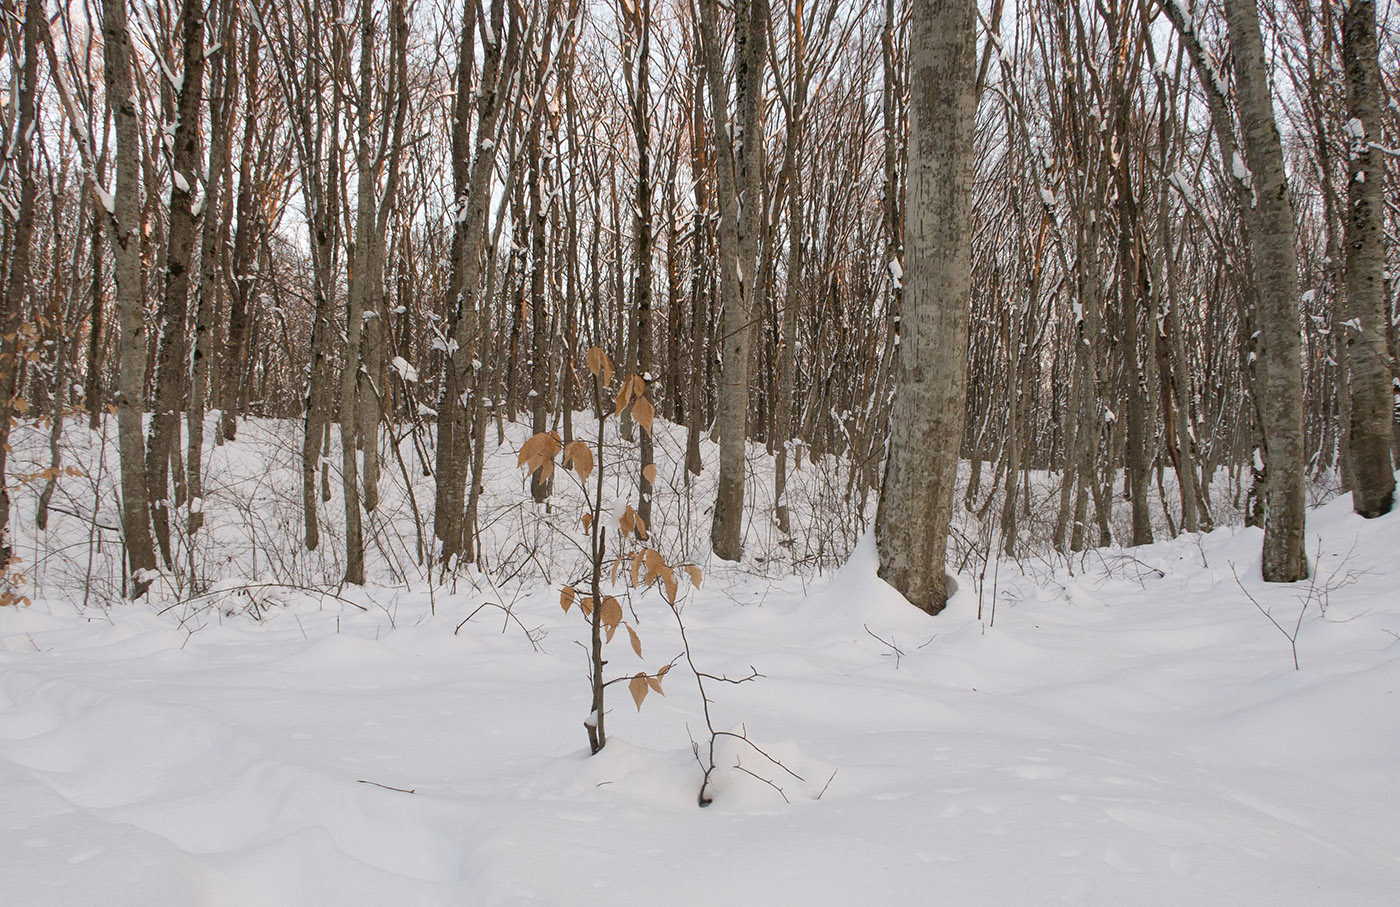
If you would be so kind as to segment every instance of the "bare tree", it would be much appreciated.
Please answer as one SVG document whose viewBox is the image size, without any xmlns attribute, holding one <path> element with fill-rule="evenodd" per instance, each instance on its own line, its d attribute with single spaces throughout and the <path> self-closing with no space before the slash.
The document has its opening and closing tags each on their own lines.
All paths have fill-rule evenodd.
<svg viewBox="0 0 1400 907">
<path fill-rule="evenodd" d="M 200 168 L 200 122 L 205 70 L 205 3 L 201 0 L 184 0 L 180 10 L 181 67 L 173 122 L 168 125 L 173 141 L 170 163 L 171 190 L 168 220 L 164 295 L 161 304 L 161 331 L 156 375 L 155 410 L 151 418 L 146 453 L 146 471 L 156 541 L 166 566 L 173 566 L 170 537 L 169 470 L 172 456 L 178 457 L 179 421 L 187 391 L 188 332 L 187 328 L 191 262 L 196 240 L 198 172 Z"/>
<path fill-rule="evenodd" d="M 0 576 L 4 576 L 13 556 L 9 533 L 11 503 L 6 469 L 11 423 L 23 410 L 18 404 L 19 376 L 24 345 L 21 335 L 21 321 L 30 291 L 30 261 L 37 183 L 33 169 L 32 140 L 35 132 L 40 23 L 45 14 L 41 0 L 27 0 L 17 47 L 7 48 L 15 70 L 12 82 L 18 109 L 3 137 L 3 170 L 0 174 L 0 199 L 13 215 L 13 221 L 7 225 L 8 258 L 4 283 L 0 290 Z"/>
<path fill-rule="evenodd" d="M 478 22 L 476 4 L 466 4 L 461 22 L 452 125 L 454 213 L 451 274 L 448 289 L 448 334 L 444 343 L 447 354 L 439 409 L 439 431 L 436 455 L 437 482 L 434 530 L 442 546 L 442 564 L 450 567 L 460 555 L 471 556 L 471 525 L 464 518 L 465 487 L 472 459 L 472 412 L 480 407 L 476 354 L 479 330 L 479 316 L 492 175 L 498 155 L 499 126 L 506 85 L 513 77 L 519 55 L 520 31 L 516 23 L 505 30 L 505 0 L 493 0 L 485 20 Z M 471 77 L 478 31 L 481 35 L 482 69 L 473 93 Z M 476 140 L 471 141 L 472 111 L 476 111 Z M 483 428 L 478 418 L 475 432 L 479 436 Z"/>
<path fill-rule="evenodd" d="M 1380 83 L 1374 0 L 1353 0 L 1343 5 L 1343 49 L 1347 73 L 1348 161 L 1345 267 L 1347 320 L 1344 327 L 1350 368 L 1350 446 L 1354 511 L 1368 519 L 1386 514 L 1392 509 L 1395 485 L 1391 454 L 1393 412 L 1392 371 L 1386 335 L 1388 322 L 1384 286 L 1385 258 L 1381 232 L 1384 209 L 1385 166 L 1375 141 L 1380 136 Z"/>
<path fill-rule="evenodd" d="M 118 387 L 117 411 L 122 495 L 122 527 L 131 579 L 130 594 L 134 599 L 143 596 L 157 572 L 156 555 L 151 534 L 149 501 L 146 484 L 143 424 L 146 354 L 146 328 L 142 258 L 141 204 L 141 136 L 132 89 L 131 46 L 124 0 L 103 0 L 104 67 L 107 97 L 114 116 L 117 145 L 115 192 L 102 198 L 109 214 L 108 233 L 116 256 L 115 279 L 119 322 Z"/>
<path fill-rule="evenodd" d="M 1299 298 L 1293 208 L 1289 195 L 1281 142 L 1275 118 L 1256 0 L 1228 0 L 1226 7 L 1244 154 L 1244 161 L 1236 161 L 1236 177 L 1249 199 L 1248 214 L 1259 315 L 1260 339 L 1256 392 L 1264 441 L 1264 460 L 1267 470 L 1267 508 L 1262 565 L 1263 577 L 1270 582 L 1294 582 L 1308 577 L 1304 532 L 1306 500 L 1304 486 L 1304 451 L 1298 302 Z"/>
<path fill-rule="evenodd" d="M 948 593 L 945 575 L 947 538 L 963 423 L 966 373 L 966 345 L 971 277 L 971 213 L 974 121 L 976 108 L 975 3 L 971 0 L 914 0 L 910 29 L 910 115 L 905 237 L 905 277 L 896 398 L 892 414 L 889 451 L 875 526 L 880 575 L 920 609 L 935 615 L 944 609 Z"/>
<path fill-rule="evenodd" d="M 716 0 L 700 0 L 700 24 L 711 105 L 711 121 L 715 144 L 720 224 L 719 230 L 721 306 L 723 311 L 718 424 L 720 439 L 720 471 L 711 532 L 711 546 L 717 557 L 736 562 L 742 555 L 746 442 L 752 338 L 751 314 L 759 281 L 759 237 L 763 212 L 762 200 L 764 117 L 763 83 L 766 70 L 769 11 L 768 0 L 737 0 L 734 4 L 734 95 L 737 127 L 732 133 L 729 106 L 730 93 L 724 52 L 720 45 Z"/>
</svg>

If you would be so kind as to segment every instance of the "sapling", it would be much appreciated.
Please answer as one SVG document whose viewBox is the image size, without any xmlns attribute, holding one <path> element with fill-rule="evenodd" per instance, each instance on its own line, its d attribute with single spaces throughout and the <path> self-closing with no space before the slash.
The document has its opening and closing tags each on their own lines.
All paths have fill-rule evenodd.
<svg viewBox="0 0 1400 907">
<path fill-rule="evenodd" d="M 606 390 L 612 382 L 614 368 L 603 349 L 593 346 L 586 355 L 597 427 L 596 455 L 585 440 L 574 440 L 565 445 L 556 432 L 539 432 L 526 441 L 519 453 L 518 464 L 543 484 L 555 474 L 555 457 L 562 453 L 561 464 L 575 473 L 586 497 L 586 510 L 580 521 L 588 537 L 586 577 L 578 583 L 588 590 L 581 596 L 574 583 L 562 587 L 560 605 L 567 613 L 576 602 L 589 625 L 590 639 L 587 647 L 591 696 L 590 713 L 584 722 L 591 753 L 596 754 L 606 745 L 605 690 L 612 683 L 627 682 L 638 709 L 650 690 L 664 695 L 661 682 L 674 661 L 651 673 L 640 672 L 632 676 L 604 679 L 604 645 L 612 640 L 619 626 L 625 627 L 631 647 L 641 657 L 641 640 L 635 628 L 623 619 L 622 603 L 614 596 L 603 594 L 603 575 L 608 561 L 608 528 L 603 518 L 605 458 L 605 428 L 608 418 L 629 412 L 634 422 L 650 435 L 653 427 L 654 408 L 646 396 L 646 382 L 638 375 L 629 375 L 622 381 L 611 409 L 604 404 Z M 645 541 L 648 527 L 629 504 L 617 523 L 620 547 L 630 535 Z M 674 572 L 667 570 L 674 599 Z M 613 560 L 614 581 L 621 560 Z M 648 579 L 660 575 L 649 569 Z M 634 586 L 639 570 L 633 570 Z M 660 555 L 646 548 L 659 560 Z"/>
<path fill-rule="evenodd" d="M 571 469 L 584 493 L 587 508 L 579 520 L 588 537 L 586 576 L 561 588 L 560 605 L 568 613 L 576 603 L 589 626 L 588 656 L 591 703 L 585 726 L 592 755 L 607 745 L 605 696 L 607 687 L 624 682 L 638 710 L 651 692 L 664 696 L 663 681 L 672 667 L 683 658 L 697 681 L 708 744 L 692 741 L 692 750 L 703 772 L 697 802 L 705 807 L 712 802 L 711 784 L 717 765 L 716 743 L 723 737 L 733 738 L 795 779 L 803 779 L 753 743 L 744 731 L 717 730 L 710 714 L 706 682 L 744 683 L 762 676 L 753 668 L 747 676 L 735 678 L 707 673 L 696 667 L 678 601 L 686 580 L 697 589 L 703 580 L 699 567 L 689 563 L 670 564 L 648 541 L 648 525 L 634 507 L 627 504 L 615 522 L 604 520 L 605 424 L 610 417 L 628 414 L 649 438 L 656 411 L 647 396 L 647 381 L 635 374 L 626 376 L 612 396 L 607 392 L 613 378 L 612 365 L 604 350 L 594 347 L 586 355 L 598 433 L 594 447 L 579 439 L 565 444 L 556 432 L 539 432 L 527 440 L 519 452 L 518 465 L 543 482 L 554 476 L 556 455 L 566 471 Z M 633 624 L 625 620 L 622 604 L 615 595 L 604 593 L 604 570 L 608 571 L 607 585 L 614 588 L 622 578 L 631 589 L 658 588 L 677 625 L 682 645 L 681 653 L 658 669 L 605 679 L 604 646 L 612 640 L 619 626 L 626 630 L 629 643 L 638 657 L 642 657 L 642 641 Z M 641 473 L 646 488 L 655 486 L 656 467 L 646 462 Z M 736 762 L 735 768 L 759 778 L 786 797 L 781 787 Z M 609 554 L 609 528 L 616 528 L 615 554 Z"/>
</svg>

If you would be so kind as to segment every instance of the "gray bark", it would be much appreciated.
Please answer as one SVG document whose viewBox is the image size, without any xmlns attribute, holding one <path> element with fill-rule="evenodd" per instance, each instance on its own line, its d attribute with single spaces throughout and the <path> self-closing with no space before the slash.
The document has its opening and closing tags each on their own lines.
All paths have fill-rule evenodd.
<svg viewBox="0 0 1400 907">
<path fill-rule="evenodd" d="M 1391 455 L 1393 407 L 1383 275 L 1385 263 L 1382 239 L 1384 162 L 1371 143 L 1379 139 L 1381 126 L 1378 56 L 1374 0 L 1352 0 L 1343 7 L 1343 51 L 1346 64 L 1349 154 L 1345 257 L 1347 324 L 1345 336 L 1350 369 L 1350 444 L 1354 512 L 1370 519 L 1391 511 L 1395 484 Z"/>
<path fill-rule="evenodd" d="M 105 47 L 104 72 L 108 102 L 113 110 L 117 143 L 115 191 L 108 220 L 109 235 L 114 249 L 116 293 L 119 323 L 117 412 L 122 498 L 122 525 L 131 577 L 130 594 L 134 599 L 144 595 L 156 571 L 156 555 L 150 531 L 149 502 L 146 486 L 143 422 L 146 357 L 146 325 L 141 263 L 141 139 L 132 89 L 131 50 L 124 0 L 103 0 L 102 23 Z"/>
<path fill-rule="evenodd" d="M 14 118 L 12 135 L 6 136 L 5 146 L 12 164 L 3 190 L 14 213 L 14 220 L 9 226 L 10 258 L 0 301 L 0 575 L 4 574 L 13 556 L 9 537 L 10 505 L 9 487 L 5 471 L 11 422 L 18 393 L 21 351 L 20 324 L 29 292 L 30 272 L 30 250 L 36 198 L 36 183 L 32 171 L 31 137 L 36 124 L 37 66 L 40 22 L 44 15 L 44 4 L 35 0 L 27 0 L 22 28 L 21 59 L 16 61 L 18 112 Z"/>
<path fill-rule="evenodd" d="M 1260 336 L 1255 388 L 1264 442 L 1264 457 L 1268 477 L 1261 573 L 1267 582 L 1294 582 L 1308 577 L 1304 532 L 1305 517 L 1303 413 L 1298 284 L 1294 215 L 1287 184 L 1280 135 L 1274 118 L 1267 63 L 1255 0 L 1228 0 L 1225 6 L 1233 60 L 1246 172 L 1240 182 L 1250 182 L 1252 208 L 1246 212 L 1252 249 Z"/>
<path fill-rule="evenodd" d="M 717 189 L 721 217 L 719 230 L 722 321 L 722 354 L 717 421 L 720 438 L 720 466 L 711 532 L 712 551 L 723 560 L 738 561 L 742 554 L 745 465 L 752 333 L 750 319 L 758 277 L 759 234 L 762 221 L 763 131 L 763 81 L 766 65 L 769 10 L 767 0 L 735 0 L 734 32 L 736 74 L 734 91 L 739 129 L 737 136 L 731 136 L 728 106 L 729 93 L 716 22 L 716 0 L 702 0 L 700 8 L 716 150 Z"/>
<path fill-rule="evenodd" d="M 156 373 L 155 410 L 151 417 L 146 456 L 146 468 L 156 540 L 166 566 L 172 566 L 168 481 L 170 458 L 178 441 L 179 421 L 187 391 L 188 340 L 187 329 L 190 271 L 196 234 L 197 213 L 195 209 L 200 157 L 200 115 L 205 69 L 205 5 L 203 0 L 184 0 L 180 15 L 182 30 L 182 78 L 176 104 L 171 167 L 172 173 L 162 325 Z"/>
<path fill-rule="evenodd" d="M 904 309 L 901 324 L 897 391 L 891 418 L 890 446 L 875 527 L 880 576 L 918 607 L 934 615 L 943 610 L 947 596 L 945 558 L 958 456 L 963 432 L 971 268 L 971 200 L 974 122 L 976 109 L 975 4 L 972 0 L 914 0 L 910 38 L 910 136 L 906 196 Z"/>
</svg>

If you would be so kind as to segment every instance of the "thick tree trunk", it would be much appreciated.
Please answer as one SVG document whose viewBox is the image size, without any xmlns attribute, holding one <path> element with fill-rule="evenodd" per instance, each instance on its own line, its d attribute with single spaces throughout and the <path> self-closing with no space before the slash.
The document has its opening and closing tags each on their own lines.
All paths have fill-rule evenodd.
<svg viewBox="0 0 1400 907">
<path fill-rule="evenodd" d="M 891 417 L 890 447 L 875 527 L 880 576 L 917 606 L 933 615 L 943 610 L 947 596 L 945 569 L 947 536 L 964 421 L 967 341 L 971 284 L 971 199 L 976 91 L 975 0 L 913 0 L 910 39 L 910 137 L 906 197 L 904 309 L 901 324 L 897 394 Z"/>
<path fill-rule="evenodd" d="M 1268 480 L 1262 570 L 1265 581 L 1294 582 L 1308 577 L 1304 532 L 1305 516 L 1303 414 L 1298 285 L 1294 213 L 1287 186 L 1281 142 L 1274 116 L 1267 64 L 1255 0 L 1228 0 L 1226 6 L 1245 156 L 1235 175 L 1249 186 L 1254 207 L 1250 233 L 1259 313 L 1260 344 L 1255 391 L 1262 424 Z"/>
<path fill-rule="evenodd" d="M 1391 511 L 1395 486 L 1391 454 L 1393 407 L 1384 284 L 1385 259 L 1381 233 L 1384 214 L 1385 163 L 1371 143 L 1379 139 L 1381 125 L 1378 57 L 1374 0 L 1351 0 L 1343 6 L 1343 46 L 1346 65 L 1349 152 L 1345 263 L 1347 322 L 1345 336 L 1350 368 L 1350 446 L 1354 512 L 1371 519 Z"/>
</svg>

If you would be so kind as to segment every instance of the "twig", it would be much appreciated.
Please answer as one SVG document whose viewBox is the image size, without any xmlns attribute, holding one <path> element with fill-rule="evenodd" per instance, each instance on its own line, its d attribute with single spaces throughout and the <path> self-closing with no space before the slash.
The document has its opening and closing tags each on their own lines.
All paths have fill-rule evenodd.
<svg viewBox="0 0 1400 907">
<path fill-rule="evenodd" d="M 785 793 L 783 789 L 770 779 L 764 777 L 743 766 L 737 758 L 734 767 L 740 771 L 763 782 L 778 792 L 786 803 L 790 804 L 790 800 Z"/>
<path fill-rule="evenodd" d="M 351 605 L 368 613 L 369 607 L 329 591 L 295 584 L 274 582 L 265 582 L 218 589 L 196 594 L 176 601 L 156 613 L 164 614 L 178 606 L 185 605 L 201 599 L 210 598 L 236 592 L 251 592 L 258 589 L 280 588 L 312 595 L 318 595 L 332 598 L 344 604 Z"/>
<path fill-rule="evenodd" d="M 901 659 L 905 653 L 892 641 L 884 639 L 873 632 L 867 625 L 862 624 L 868 635 L 869 635 L 892 650 L 896 669 L 898 669 Z"/>
<path fill-rule="evenodd" d="M 1289 641 L 1291 645 L 1295 670 L 1300 670 L 1298 660 L 1296 641 L 1303 616 L 1306 612 L 1307 601 L 1300 612 L 1292 635 L 1251 595 L 1240 580 L 1234 566 L 1231 561 L 1230 568 L 1237 584 L 1246 597 Z"/>
<path fill-rule="evenodd" d="M 454 635 L 458 634 L 462 627 L 484 608 L 493 607 L 502 611 L 507 615 L 507 619 L 514 622 L 524 632 L 534 651 L 538 653 L 542 651 L 537 641 L 536 634 L 540 632 L 538 628 L 533 632 L 527 628 L 514 612 L 512 608 L 504 606 L 496 602 L 488 601 L 482 603 L 476 608 L 462 621 L 458 625 L 454 631 Z"/>
<path fill-rule="evenodd" d="M 417 789 L 407 789 L 395 787 L 377 782 L 364 779 L 357 779 L 358 783 L 362 783 L 367 784 L 388 790 L 408 794 L 415 794 Z"/>
</svg>

